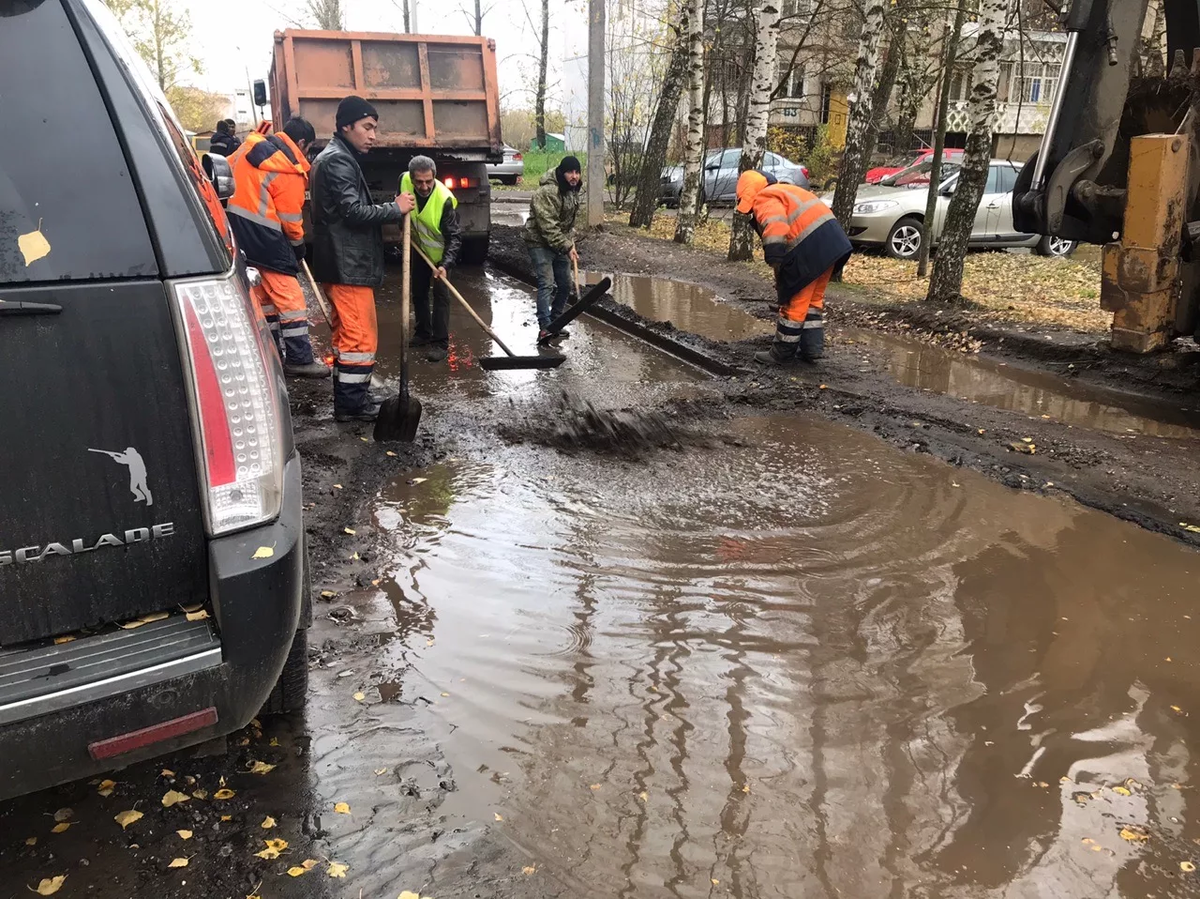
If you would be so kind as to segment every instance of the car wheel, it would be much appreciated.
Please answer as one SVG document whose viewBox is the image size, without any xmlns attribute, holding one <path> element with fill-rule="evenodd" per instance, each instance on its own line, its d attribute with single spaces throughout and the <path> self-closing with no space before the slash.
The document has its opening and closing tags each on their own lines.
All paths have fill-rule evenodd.
<svg viewBox="0 0 1200 899">
<path fill-rule="evenodd" d="M 916 258 L 925 239 L 925 230 L 923 224 L 919 219 L 912 217 L 906 217 L 895 223 L 890 230 L 885 241 L 884 248 L 887 255 L 893 259 L 911 260 Z"/>
<path fill-rule="evenodd" d="M 307 634 L 307 627 L 296 630 L 286 661 L 278 679 L 262 708 L 262 714 L 271 715 L 287 714 L 302 711 L 305 706 L 309 676 Z"/>
<path fill-rule="evenodd" d="M 1050 235 L 1046 235 L 1041 238 L 1035 250 L 1039 255 L 1047 257 L 1069 257 L 1077 247 L 1077 242 Z"/>
</svg>

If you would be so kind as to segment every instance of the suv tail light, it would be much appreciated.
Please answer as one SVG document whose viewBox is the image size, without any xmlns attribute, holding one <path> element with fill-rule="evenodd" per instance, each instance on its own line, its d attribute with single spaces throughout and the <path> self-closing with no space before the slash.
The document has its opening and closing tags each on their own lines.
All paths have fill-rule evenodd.
<svg viewBox="0 0 1200 899">
<path fill-rule="evenodd" d="M 271 520 L 279 514 L 282 497 L 282 448 L 277 400 L 266 352 L 257 323 L 255 306 L 234 274 L 222 277 L 172 283 L 184 337 L 186 369 L 194 401 L 193 429 L 198 443 L 208 531 L 214 536 Z"/>
</svg>

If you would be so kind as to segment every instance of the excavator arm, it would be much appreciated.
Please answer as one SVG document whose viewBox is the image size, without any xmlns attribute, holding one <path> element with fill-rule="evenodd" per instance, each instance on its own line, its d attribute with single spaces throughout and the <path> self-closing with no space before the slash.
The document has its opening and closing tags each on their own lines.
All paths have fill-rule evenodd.
<svg viewBox="0 0 1200 899">
<path fill-rule="evenodd" d="M 1200 0 L 1162 0 L 1171 71 L 1165 72 L 1157 47 L 1148 56 L 1142 52 L 1149 0 L 1070 0 L 1062 14 L 1068 37 L 1061 74 L 1039 151 L 1022 170 L 1015 189 L 1014 218 L 1018 230 L 1104 245 L 1101 303 L 1114 313 L 1113 346 L 1144 353 L 1162 348 L 1176 335 L 1195 331 L 1200 284 L 1200 226 L 1200 52 Z"/>
</svg>

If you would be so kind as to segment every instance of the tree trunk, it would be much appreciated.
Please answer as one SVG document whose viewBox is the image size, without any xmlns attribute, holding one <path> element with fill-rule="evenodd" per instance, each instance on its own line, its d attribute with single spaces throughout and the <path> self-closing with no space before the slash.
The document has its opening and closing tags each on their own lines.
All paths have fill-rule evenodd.
<svg viewBox="0 0 1200 899">
<path fill-rule="evenodd" d="M 411 18 L 409 4 L 409 0 L 400 0 L 402 7 L 404 33 L 412 33 Z"/>
<path fill-rule="evenodd" d="M 933 238 L 933 228 L 941 178 L 941 168 L 944 154 L 949 98 L 958 46 L 965 21 L 967 0 L 958 0 L 953 27 L 947 34 L 943 56 L 944 64 L 939 92 L 938 107 L 934 139 L 934 154 L 931 162 L 930 181 L 924 220 L 927 224 L 925 238 L 919 250 L 918 277 L 924 278 L 927 273 Z"/>
<path fill-rule="evenodd" d="M 858 187 L 865 174 L 868 160 L 864 154 L 873 111 L 873 87 L 877 68 L 880 37 L 882 32 L 885 6 L 884 0 L 863 0 L 864 21 L 861 33 L 853 87 L 854 99 L 850 109 L 845 150 L 840 167 L 832 209 L 842 227 L 848 229 L 856 199 Z"/>
<path fill-rule="evenodd" d="M 774 73 L 776 62 L 779 10 L 777 0 L 765 0 L 759 10 L 753 74 L 748 95 L 746 122 L 743 137 L 739 173 L 760 168 L 765 153 L 770 101 L 774 86 Z M 730 261 L 749 260 L 753 255 L 754 229 L 748 216 L 734 216 L 728 255 Z"/>
<path fill-rule="evenodd" d="M 878 136 L 887 111 L 899 71 L 906 31 L 906 10 L 909 0 L 896 0 L 890 32 L 889 44 L 877 82 L 872 95 L 872 116 L 864 138 L 861 156 L 863 161 L 863 178 L 877 147 Z"/>
<path fill-rule="evenodd" d="M 536 142 L 539 148 L 544 151 L 546 147 L 545 110 L 549 45 L 549 0 L 541 0 L 541 37 L 539 61 L 539 71 L 535 105 Z"/>
<path fill-rule="evenodd" d="M 474 7 L 474 32 L 476 36 L 482 36 L 482 21 L 483 17 L 482 6 L 482 0 L 475 0 Z"/>
<path fill-rule="evenodd" d="M 649 228 L 661 196 L 661 171 L 664 165 L 671 135 L 688 72 L 690 41 L 690 27 L 685 15 L 680 22 L 680 26 L 666 71 L 645 149 L 641 159 L 635 196 L 630 218 L 630 227 Z"/>
<path fill-rule="evenodd" d="M 699 202 L 702 163 L 704 158 L 705 86 L 703 34 L 704 30 L 704 0 L 688 0 L 687 18 L 689 29 L 688 73 L 690 106 L 688 120 L 683 184 L 674 238 L 675 242 L 690 245 L 693 241 Z"/>
<path fill-rule="evenodd" d="M 1007 0 L 982 0 L 971 96 L 972 121 L 956 189 L 950 202 L 934 265 L 927 300 L 944 303 L 956 301 L 960 297 L 965 257 L 972 229 L 988 176 L 997 106 L 997 85 L 999 73 L 999 61 L 1008 6 Z"/>
</svg>

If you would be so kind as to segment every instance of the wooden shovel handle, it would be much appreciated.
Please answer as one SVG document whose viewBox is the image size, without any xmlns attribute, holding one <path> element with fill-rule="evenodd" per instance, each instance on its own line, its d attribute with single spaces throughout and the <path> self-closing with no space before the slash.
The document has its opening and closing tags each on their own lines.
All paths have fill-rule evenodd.
<svg viewBox="0 0 1200 899">
<path fill-rule="evenodd" d="M 450 282 L 446 277 L 442 279 L 449 291 L 463 306 L 480 327 L 498 344 L 505 354 L 511 357 L 516 356 L 499 337 L 482 319 L 475 311 L 468 302 Z M 421 249 L 419 246 L 414 245 L 413 249 L 434 272 L 438 268 Z"/>
</svg>

